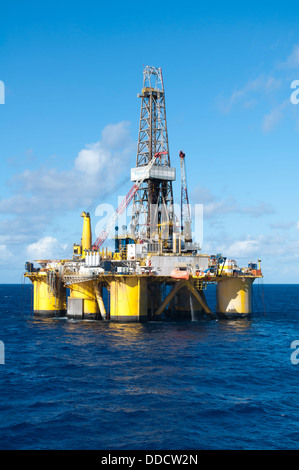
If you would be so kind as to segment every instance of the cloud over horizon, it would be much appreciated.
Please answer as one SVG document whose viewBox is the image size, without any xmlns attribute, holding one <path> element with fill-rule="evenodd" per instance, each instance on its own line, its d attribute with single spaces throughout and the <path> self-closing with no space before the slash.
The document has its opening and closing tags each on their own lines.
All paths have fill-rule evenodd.
<svg viewBox="0 0 299 470">
<path fill-rule="evenodd" d="M 116 124 L 109 124 L 105 126 L 98 141 L 84 146 L 74 158 L 70 169 L 62 170 L 42 164 L 34 170 L 26 169 L 21 172 L 17 172 L 10 180 L 11 196 L 0 199 L 0 213 L 2 217 L 0 221 L 0 251 L 5 254 L 5 259 L 19 263 L 22 256 L 28 256 L 32 259 L 55 257 L 66 254 L 67 244 L 61 243 L 57 237 L 49 236 L 48 233 L 55 229 L 55 217 L 65 216 L 69 211 L 82 210 L 115 186 L 124 171 L 128 172 L 129 168 L 135 160 L 136 144 L 132 139 L 130 133 L 130 122 L 123 121 Z"/>
</svg>

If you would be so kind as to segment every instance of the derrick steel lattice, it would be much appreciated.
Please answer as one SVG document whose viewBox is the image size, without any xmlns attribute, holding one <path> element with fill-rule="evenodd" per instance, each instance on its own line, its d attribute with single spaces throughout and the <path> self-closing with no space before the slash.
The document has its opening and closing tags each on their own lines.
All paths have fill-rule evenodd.
<svg viewBox="0 0 299 470">
<path fill-rule="evenodd" d="M 150 238 L 152 224 L 154 220 L 159 224 L 166 221 L 169 225 L 171 237 L 171 229 L 173 221 L 173 201 L 172 178 L 167 177 L 166 173 L 162 171 L 163 168 L 170 167 L 170 163 L 164 89 L 162 73 L 161 68 L 158 68 L 146 66 L 143 72 L 143 84 L 142 93 L 137 96 L 141 98 L 141 106 L 138 145 L 137 151 L 136 168 L 149 164 L 155 154 L 159 153 L 162 157 L 155 162 L 155 166 L 162 167 L 160 174 L 162 176 L 149 177 L 142 184 L 134 195 L 132 213 L 131 229 L 133 234 L 138 234 Z M 155 209 L 155 214 L 150 212 Z"/>
</svg>

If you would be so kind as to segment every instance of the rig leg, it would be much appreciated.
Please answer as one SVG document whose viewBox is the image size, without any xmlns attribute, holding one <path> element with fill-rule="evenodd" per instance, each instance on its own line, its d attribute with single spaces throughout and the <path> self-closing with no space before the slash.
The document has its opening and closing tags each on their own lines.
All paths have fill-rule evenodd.
<svg viewBox="0 0 299 470">
<path fill-rule="evenodd" d="M 90 318 L 94 319 L 98 318 L 99 313 L 99 309 L 94 287 L 92 282 L 84 282 L 76 284 L 72 284 L 70 287 L 70 295 L 68 299 L 67 306 L 67 314 L 69 317 L 80 318 Z"/>
<path fill-rule="evenodd" d="M 47 276 L 45 272 L 45 275 L 40 275 L 36 276 L 32 279 L 33 285 L 33 305 L 34 315 L 41 316 L 58 316 L 65 315 L 66 311 L 66 288 L 60 283 L 55 279 L 50 285 L 48 282 Z"/>
<path fill-rule="evenodd" d="M 237 277 L 222 280 L 217 283 L 217 313 L 230 317 L 237 316 L 245 316 L 252 313 L 252 288 L 253 278 L 241 278 Z"/>
<path fill-rule="evenodd" d="M 121 276 L 121 277 L 113 279 L 110 284 L 110 321 L 129 322 L 139 322 L 147 320 L 148 308 L 148 285 L 147 287 L 148 280 L 146 277 L 126 276 Z"/>
</svg>

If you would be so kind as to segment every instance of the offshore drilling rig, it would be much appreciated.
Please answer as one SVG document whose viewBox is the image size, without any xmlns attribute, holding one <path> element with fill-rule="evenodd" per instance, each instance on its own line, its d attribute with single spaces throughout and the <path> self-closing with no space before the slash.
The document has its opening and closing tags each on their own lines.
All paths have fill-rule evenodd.
<svg viewBox="0 0 299 470">
<path fill-rule="evenodd" d="M 200 245 L 192 240 L 191 217 L 185 170 L 185 154 L 180 150 L 181 186 L 181 221 L 176 216 L 173 209 L 173 192 L 172 183 L 176 178 L 176 170 L 170 163 L 163 78 L 161 69 L 147 66 L 143 72 L 143 86 L 141 94 L 141 108 L 136 166 L 130 170 L 133 185 L 96 240 L 92 242 L 91 220 L 88 211 L 82 212 L 83 224 L 81 244 L 74 244 L 72 258 L 62 260 L 35 260 L 39 267 L 29 261 L 25 263 L 25 276 L 33 282 L 33 309 L 35 315 L 60 316 L 83 319 L 88 318 L 125 322 L 165 319 L 188 319 L 214 315 L 235 316 L 248 316 L 252 311 L 252 284 L 256 278 L 262 277 L 260 264 L 250 262 L 247 267 L 240 268 L 234 260 L 228 259 L 221 254 L 210 255 L 201 253 Z M 118 233 L 117 222 L 132 201 L 132 217 L 129 229 L 123 236 Z M 206 301 L 205 290 L 210 283 L 216 284 L 217 307 L 214 313 Z M 102 247 L 114 230 L 115 250 Z"/>
</svg>

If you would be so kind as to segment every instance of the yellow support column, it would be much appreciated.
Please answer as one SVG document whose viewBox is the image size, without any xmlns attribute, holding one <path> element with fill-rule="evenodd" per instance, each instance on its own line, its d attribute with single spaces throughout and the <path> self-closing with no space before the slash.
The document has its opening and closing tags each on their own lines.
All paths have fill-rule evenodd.
<svg viewBox="0 0 299 470">
<path fill-rule="evenodd" d="M 82 318 L 91 318 L 96 319 L 99 315 L 99 308 L 95 291 L 94 286 L 92 281 L 88 281 L 70 285 L 70 295 L 68 299 L 67 306 L 67 315 L 71 317 Z"/>
<path fill-rule="evenodd" d="M 142 276 L 117 276 L 110 282 L 110 320 L 124 322 L 140 322 L 147 319 L 148 307 L 147 278 Z"/>
<path fill-rule="evenodd" d="M 245 316 L 252 313 L 252 288 L 253 278 L 244 278 L 235 277 L 233 278 L 227 278 L 218 282 L 217 287 L 217 313 L 224 314 L 228 316 Z"/>
<path fill-rule="evenodd" d="M 37 275 L 29 276 L 33 284 L 33 310 L 35 315 L 50 316 L 60 316 L 66 314 L 66 291 L 65 287 L 57 282 L 54 286 L 50 286 L 47 281 L 47 273 L 45 272 Z"/>
</svg>

